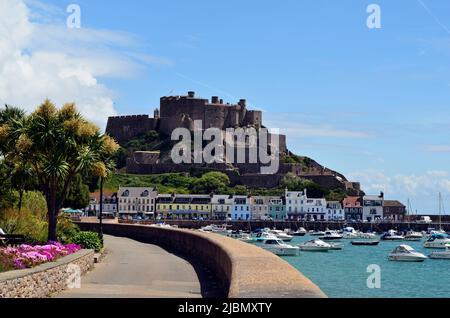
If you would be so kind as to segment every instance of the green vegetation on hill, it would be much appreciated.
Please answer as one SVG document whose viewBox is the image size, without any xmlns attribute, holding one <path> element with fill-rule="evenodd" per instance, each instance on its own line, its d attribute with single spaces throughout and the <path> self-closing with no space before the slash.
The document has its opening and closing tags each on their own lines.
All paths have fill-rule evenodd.
<svg viewBox="0 0 450 318">
<path fill-rule="evenodd" d="M 155 131 L 150 131 L 130 140 L 126 144 L 122 144 L 115 156 L 115 160 L 117 164 L 117 168 L 121 169 L 125 167 L 127 158 L 135 151 L 159 151 L 163 154 L 169 151 L 173 147 L 173 143 L 170 139 L 160 135 Z"/>
<path fill-rule="evenodd" d="M 117 191 L 119 186 L 148 187 L 155 187 L 159 193 L 194 194 L 209 194 L 214 193 L 219 194 L 242 195 L 269 196 L 279 196 L 283 195 L 286 188 L 291 191 L 302 191 L 307 188 L 308 197 L 319 198 L 326 198 L 332 201 L 336 200 L 339 201 L 346 197 L 346 192 L 340 189 L 328 190 L 313 182 L 299 177 L 291 173 L 286 175 L 278 188 L 272 189 L 249 189 L 241 185 L 231 187 L 229 178 L 226 174 L 219 172 L 210 172 L 202 175 L 194 176 L 190 176 L 187 174 L 178 173 L 155 175 L 114 174 L 111 179 L 106 181 L 105 188 Z"/>
<path fill-rule="evenodd" d="M 283 156 L 281 159 L 282 162 L 288 164 L 299 164 L 306 168 L 310 167 L 312 161 L 310 158 L 306 157 L 298 156 L 294 154 L 290 153 L 290 154 Z"/>
<path fill-rule="evenodd" d="M 121 186 L 146 187 L 154 187 L 161 193 L 166 193 L 187 194 L 191 193 L 196 194 L 205 194 L 218 193 L 233 194 L 242 192 L 242 188 L 238 187 L 234 188 L 230 187 L 230 181 L 227 175 L 219 172 L 211 172 L 195 177 L 191 177 L 186 174 L 178 173 L 155 175 L 143 175 L 117 174 L 113 175 L 111 179 L 107 180 L 105 184 L 105 188 L 116 190 Z"/>
</svg>

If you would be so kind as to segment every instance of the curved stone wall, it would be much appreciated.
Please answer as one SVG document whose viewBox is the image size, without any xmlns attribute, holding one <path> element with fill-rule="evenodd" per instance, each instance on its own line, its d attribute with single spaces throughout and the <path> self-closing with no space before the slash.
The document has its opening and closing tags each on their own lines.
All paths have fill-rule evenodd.
<svg viewBox="0 0 450 318">
<path fill-rule="evenodd" d="M 285 261 L 273 254 L 258 247 L 216 234 L 198 232 L 198 231 L 123 224 L 104 224 L 103 229 L 105 234 L 128 238 L 165 247 L 176 252 L 190 257 L 194 257 L 212 270 L 225 287 L 229 298 L 320 298 L 327 297 L 321 290 L 302 274 Z M 79 223 L 80 228 L 84 230 L 97 230 L 98 223 Z"/>
<path fill-rule="evenodd" d="M 57 260 L 57 261 L 40 265 L 30 269 L 11 271 L 0 273 L 0 298 L 39 298 L 46 297 L 52 294 L 66 289 L 69 281 L 73 274 L 73 270 L 68 270 L 70 265 L 78 265 L 81 275 L 85 273 L 94 266 L 94 250 L 82 250 L 80 251 Z"/>
</svg>

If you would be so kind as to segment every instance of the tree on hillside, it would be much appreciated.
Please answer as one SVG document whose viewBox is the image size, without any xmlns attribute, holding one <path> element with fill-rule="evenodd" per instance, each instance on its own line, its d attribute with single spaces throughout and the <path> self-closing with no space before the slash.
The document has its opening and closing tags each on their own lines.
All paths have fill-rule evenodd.
<svg viewBox="0 0 450 318">
<path fill-rule="evenodd" d="M 110 158 L 119 148 L 118 144 L 109 136 L 101 134 L 97 127 L 83 118 L 77 111 L 73 103 L 65 104 L 59 111 L 50 100 L 47 100 L 30 115 L 14 116 L 0 115 L 0 151 L 4 154 L 6 162 L 13 163 L 23 162 L 30 165 L 33 173 L 38 181 L 39 187 L 46 199 L 48 211 L 48 240 L 56 240 L 57 218 L 64 202 L 77 175 L 105 177 L 114 164 Z"/>
<path fill-rule="evenodd" d="M 191 189 L 193 193 L 203 194 L 218 193 L 222 192 L 230 185 L 230 180 L 226 174 L 218 172 L 210 172 L 205 174 L 201 177 L 195 180 L 192 185 L 192 189 Z"/>
<path fill-rule="evenodd" d="M 306 188 L 308 197 L 315 198 L 322 198 L 328 194 L 329 192 L 316 183 L 312 181 L 299 177 L 292 173 L 287 173 L 283 179 L 280 184 L 281 187 L 286 188 L 290 191 L 302 191 Z"/>
</svg>

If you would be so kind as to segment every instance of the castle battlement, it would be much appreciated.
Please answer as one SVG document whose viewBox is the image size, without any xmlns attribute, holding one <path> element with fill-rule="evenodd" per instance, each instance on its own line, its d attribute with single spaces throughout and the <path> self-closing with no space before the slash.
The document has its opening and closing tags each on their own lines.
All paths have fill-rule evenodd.
<svg viewBox="0 0 450 318">
<path fill-rule="evenodd" d="M 109 117 L 106 132 L 113 137 L 120 143 L 124 143 L 150 130 L 155 130 L 167 136 L 171 135 L 174 129 L 181 128 L 194 129 L 194 121 L 201 121 L 203 124 L 203 129 L 214 128 L 222 129 L 251 126 L 258 127 L 263 127 L 262 115 L 262 111 L 250 110 L 247 109 L 247 100 L 241 99 L 235 104 L 226 103 L 218 96 L 214 96 L 210 99 L 201 98 L 196 96 L 195 92 L 190 91 L 184 96 L 165 96 L 160 98 L 160 107 L 154 111 L 154 119 L 147 115 L 133 115 Z M 281 139 L 280 150 L 285 150 L 286 148 L 284 135 Z"/>
</svg>

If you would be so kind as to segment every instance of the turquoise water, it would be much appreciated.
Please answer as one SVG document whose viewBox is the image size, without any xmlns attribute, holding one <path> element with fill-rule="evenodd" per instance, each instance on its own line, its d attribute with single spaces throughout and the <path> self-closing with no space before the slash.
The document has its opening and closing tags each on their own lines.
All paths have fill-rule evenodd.
<svg viewBox="0 0 450 318">
<path fill-rule="evenodd" d="M 344 244 L 344 249 L 340 251 L 331 251 L 327 253 L 307 252 L 301 251 L 299 257 L 285 257 L 283 258 L 303 273 L 324 291 L 331 298 L 375 298 L 379 297 L 390 298 L 420 298 L 424 297 L 431 298 L 441 298 L 450 297 L 450 260 L 439 260 L 427 259 L 424 263 L 392 262 L 388 260 L 389 253 L 393 251 L 395 247 L 401 244 L 408 244 L 418 251 L 428 256 L 434 250 L 422 248 L 423 242 L 382 242 L 377 246 L 352 246 L 349 239 L 337 242 Z M 378 264 L 381 269 L 381 289 L 369 289 L 366 282 L 371 273 L 367 273 L 367 267 L 372 264 Z M 293 238 L 292 245 L 312 239 L 310 236 Z"/>
</svg>

